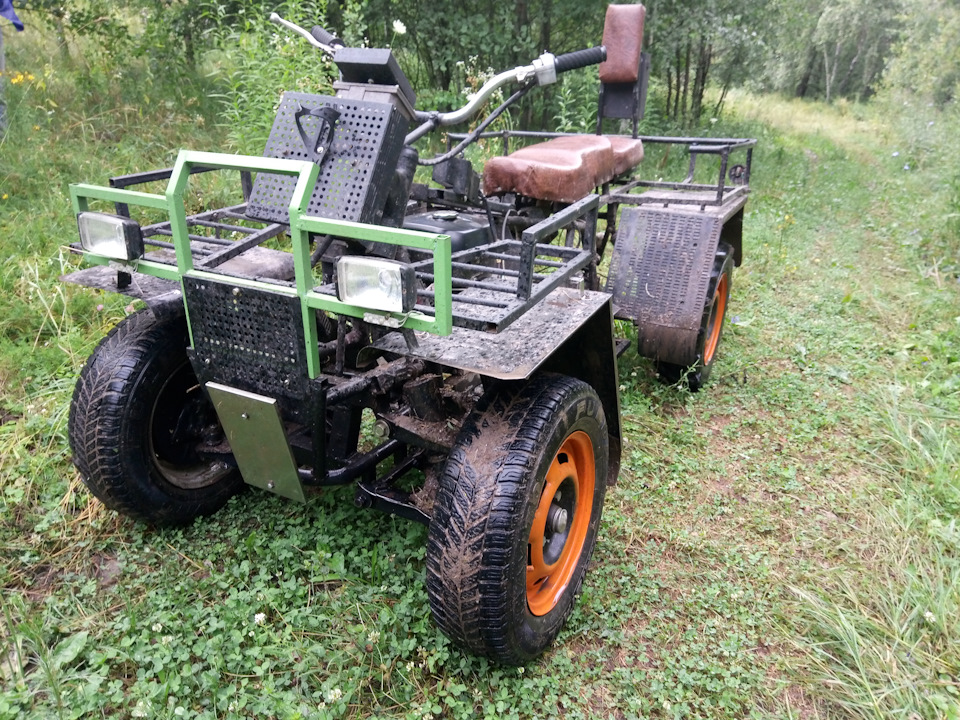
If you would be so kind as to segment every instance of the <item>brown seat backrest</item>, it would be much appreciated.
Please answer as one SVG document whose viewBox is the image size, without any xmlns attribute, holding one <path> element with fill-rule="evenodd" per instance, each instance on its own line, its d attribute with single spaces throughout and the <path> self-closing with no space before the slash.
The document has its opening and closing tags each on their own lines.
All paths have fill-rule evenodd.
<svg viewBox="0 0 960 720">
<path fill-rule="evenodd" d="M 649 56 L 641 51 L 646 10 L 642 4 L 628 5 L 609 5 L 606 12 L 603 36 L 603 43 L 607 51 L 607 60 L 599 66 L 601 85 L 598 111 L 597 134 L 602 133 L 602 119 L 607 117 L 633 120 L 633 136 L 637 136 L 639 119 L 643 117 L 649 70 Z"/>
<path fill-rule="evenodd" d="M 603 43 L 607 51 L 607 60 L 599 65 L 600 80 L 604 83 L 634 83 L 638 80 L 640 63 L 645 14 L 645 6 L 639 5 L 611 5 L 607 7 L 603 35 Z"/>
</svg>

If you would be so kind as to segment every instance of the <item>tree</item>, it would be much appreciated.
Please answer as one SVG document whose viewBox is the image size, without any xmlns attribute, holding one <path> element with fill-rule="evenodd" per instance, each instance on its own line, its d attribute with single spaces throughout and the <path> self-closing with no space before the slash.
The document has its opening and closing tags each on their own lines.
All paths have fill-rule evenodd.
<svg viewBox="0 0 960 720">
<path fill-rule="evenodd" d="M 928 101 L 944 106 L 960 97 L 960 4 L 946 0 L 923 1 L 907 0 L 903 11 L 904 25 L 902 34 L 893 50 L 893 57 L 883 82 L 888 89 L 918 94 Z"/>
<path fill-rule="evenodd" d="M 867 98 L 876 90 L 897 39 L 903 10 L 903 0 L 823 0 L 810 4 L 797 3 L 793 0 L 781 0 L 775 7 L 781 22 L 775 51 L 770 55 L 767 66 L 767 77 L 774 88 L 802 97 L 822 97 L 829 102 L 838 97 Z"/>
<path fill-rule="evenodd" d="M 678 2 L 648 2 L 646 46 L 653 56 L 653 72 L 662 78 L 667 90 L 666 115 L 678 123 L 697 124 L 701 118 L 705 93 L 711 79 L 717 78 L 721 88 L 720 99 L 715 108 L 718 112 L 728 89 L 748 77 L 751 70 L 759 65 L 764 45 L 764 37 L 769 34 L 770 16 L 767 4 L 756 0 L 733 1 L 727 0 L 707 4 L 696 0 L 682 0 Z"/>
</svg>

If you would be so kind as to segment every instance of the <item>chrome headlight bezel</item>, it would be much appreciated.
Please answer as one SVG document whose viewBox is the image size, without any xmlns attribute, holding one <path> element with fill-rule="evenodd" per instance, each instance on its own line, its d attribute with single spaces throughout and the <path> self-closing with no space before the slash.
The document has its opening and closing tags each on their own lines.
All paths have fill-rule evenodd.
<svg viewBox="0 0 960 720">
<path fill-rule="evenodd" d="M 141 226 L 133 219 L 106 213 L 85 211 L 77 214 L 77 221 L 81 244 L 84 250 L 93 254 L 118 260 L 132 261 L 141 258 L 144 253 L 144 244 Z"/>
</svg>

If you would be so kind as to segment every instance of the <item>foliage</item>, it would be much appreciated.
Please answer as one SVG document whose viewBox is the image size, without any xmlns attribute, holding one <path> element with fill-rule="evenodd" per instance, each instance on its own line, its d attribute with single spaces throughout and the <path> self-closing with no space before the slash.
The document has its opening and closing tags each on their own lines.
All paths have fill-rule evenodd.
<svg viewBox="0 0 960 720">
<path fill-rule="evenodd" d="M 336 75 L 334 66 L 325 56 L 300 38 L 263 21 L 261 17 L 245 15 L 237 22 L 229 22 L 227 16 L 220 16 L 216 24 L 224 30 L 213 36 L 219 51 L 208 53 L 205 65 L 207 71 L 216 74 L 223 86 L 219 96 L 231 141 L 242 152 L 260 155 L 266 142 L 281 95 L 286 91 L 332 94 L 331 82 Z M 303 25 L 312 26 L 323 14 L 325 2 L 287 2 L 275 9 L 281 16 Z"/>
<path fill-rule="evenodd" d="M 887 87 L 892 91 L 915 94 L 922 100 L 932 101 L 941 107 L 957 99 L 960 88 L 960 10 L 955 3 L 940 0 L 933 3 L 904 2 L 903 19 L 904 29 L 885 78 Z"/>
<path fill-rule="evenodd" d="M 586 73 L 572 73 L 567 76 L 561 78 L 557 98 L 557 113 L 555 117 L 557 131 L 564 132 L 570 132 L 591 133 L 595 131 L 597 114 L 597 98 L 599 90 L 598 78 Z"/>
</svg>

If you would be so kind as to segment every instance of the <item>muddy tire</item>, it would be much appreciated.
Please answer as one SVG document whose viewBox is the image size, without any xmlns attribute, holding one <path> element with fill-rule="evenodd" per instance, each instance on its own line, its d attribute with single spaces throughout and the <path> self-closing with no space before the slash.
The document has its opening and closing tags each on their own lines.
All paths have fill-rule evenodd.
<svg viewBox="0 0 960 720">
<path fill-rule="evenodd" d="M 69 438 L 76 465 L 87 488 L 108 507 L 130 517 L 156 525 L 177 525 L 214 512 L 244 486 L 237 470 L 222 461 L 201 458 L 195 450 L 205 428 L 217 425 L 216 413 L 199 384 L 186 355 L 188 340 L 186 321 L 182 316 L 158 321 L 149 311 L 141 311 L 122 320 L 95 349 L 82 371 L 74 392 L 69 419 Z"/>
<path fill-rule="evenodd" d="M 434 619 L 447 636 L 466 649 L 505 664 L 523 664 L 549 648 L 571 612 L 596 542 L 608 474 L 608 429 L 600 399 L 589 385 L 571 377 L 543 374 L 525 383 L 510 384 L 486 393 L 465 423 L 442 474 L 427 546 L 427 587 Z"/>
<path fill-rule="evenodd" d="M 722 335 L 725 316 L 729 302 L 734 264 L 734 249 L 725 243 L 721 243 L 716 254 L 709 284 L 697 341 L 696 360 L 688 366 L 663 362 L 657 362 L 657 371 L 662 382 L 673 385 L 685 380 L 691 392 L 698 392 L 709 379 Z"/>
</svg>

